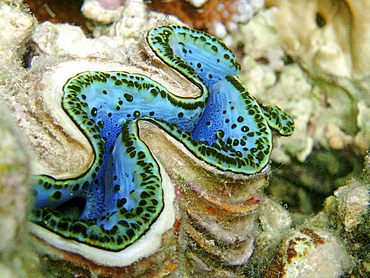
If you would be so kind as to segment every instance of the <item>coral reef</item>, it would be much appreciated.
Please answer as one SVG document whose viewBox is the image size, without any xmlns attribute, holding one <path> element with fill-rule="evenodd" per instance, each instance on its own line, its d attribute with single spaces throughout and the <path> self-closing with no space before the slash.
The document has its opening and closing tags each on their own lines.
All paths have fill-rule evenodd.
<svg viewBox="0 0 370 278">
<path fill-rule="evenodd" d="M 128 6 L 126 4 L 125 7 L 121 6 L 116 6 L 116 4 L 114 9 L 106 9 L 102 6 L 100 2 L 96 0 L 85 0 L 82 5 L 81 10 L 85 17 L 89 19 L 93 20 L 102 24 L 110 24 L 117 20 L 121 19 L 121 15 L 123 10 Z"/>
<path fill-rule="evenodd" d="M 239 49 L 242 60 L 241 80 L 256 97 L 266 103 L 277 103 L 295 119 L 296 131 L 287 142 L 285 137 L 280 139 L 272 155 L 273 160 L 277 169 L 268 192 L 274 195 L 296 213 L 294 217 L 297 221 L 306 215 L 317 212 L 321 209 L 323 200 L 334 190 L 343 184 L 345 180 L 352 176 L 357 176 L 361 169 L 361 159 L 369 146 L 368 110 L 369 78 L 358 81 L 353 81 L 347 78 L 325 73 L 308 66 L 299 56 L 288 48 L 280 38 L 276 14 L 280 11 L 278 7 L 269 7 L 258 14 L 246 25 L 240 26 L 240 31 L 234 34 L 233 40 L 235 49 Z"/>
<path fill-rule="evenodd" d="M 0 69 L 4 69 L 8 67 L 17 66 L 18 63 L 21 63 L 21 59 L 18 59 L 26 54 L 28 45 L 27 44 L 29 40 L 34 28 L 35 20 L 32 16 L 25 13 L 26 7 L 22 5 L 17 5 L 17 9 L 13 9 L 8 5 L 4 2 L 5 3 L 1 3 L 0 18 L 0 22 L 3 27 L 0 31 L 1 40 L 0 45 Z"/>
<path fill-rule="evenodd" d="M 95 0 L 86 0 L 81 8 L 84 15 L 89 19 L 96 23 L 92 33 L 95 38 L 102 37 L 102 39 L 115 36 L 115 39 L 111 39 L 111 43 L 124 37 L 126 43 L 132 43 L 138 39 L 144 30 L 157 25 L 159 21 L 167 22 L 164 19 L 164 14 L 148 11 L 147 7 L 142 0 L 134 0 L 128 1 L 123 5 L 114 10 L 105 9 Z M 182 24 L 184 24 L 175 17 L 168 15 L 168 22 Z"/>
<path fill-rule="evenodd" d="M 28 229 L 29 213 L 31 200 L 30 173 L 30 163 L 27 149 L 23 134 L 18 131 L 13 117 L 11 111 L 1 103 L 0 127 L 0 135 L 1 139 L 0 150 L 0 230 L 2 237 L 0 244 L 0 266 L 1 276 L 5 278 L 17 277 L 42 277 L 38 268 L 40 261 L 30 243 L 30 237 Z M 6 95 L 6 85 L 9 81 L 9 77 L 5 79 L 4 73 L 11 72 L 17 73 L 23 63 L 22 59 L 28 51 L 28 44 L 36 23 L 33 17 L 27 13 L 26 7 L 20 3 L 15 2 L 11 4 L 4 0 L 0 5 L 0 11 L 2 28 L 0 32 L 1 39 L 0 46 L 0 96 Z M 19 88 L 19 84 L 13 85 Z M 14 78 L 15 82 L 19 79 Z"/>
<path fill-rule="evenodd" d="M 300 277 L 304 278 L 313 277 L 322 277 L 331 278 L 340 277 L 351 265 L 349 256 L 345 251 L 344 247 L 340 241 L 332 234 L 323 230 L 307 228 L 301 228 L 289 234 L 282 241 L 279 246 L 277 255 L 264 273 L 262 277 Z"/>
<path fill-rule="evenodd" d="M 90 30 L 89 24 L 86 19 L 83 15 L 80 8 L 84 0 L 63 0 L 65 1 L 57 0 L 25 0 L 24 3 L 27 3 L 28 6 L 33 15 L 37 18 L 37 21 L 41 23 L 46 21 L 54 23 L 67 23 L 76 25 L 80 26 L 86 33 Z"/>
<path fill-rule="evenodd" d="M 328 149 L 342 150 L 352 146 L 363 152 L 369 147 L 368 112 L 368 79 L 358 82 L 353 82 L 345 78 L 335 77 L 322 73 L 308 71 L 295 56 L 290 55 L 285 51 L 286 47 L 280 38 L 277 28 L 277 24 L 274 20 L 277 7 L 272 7 L 261 12 L 251 20 L 249 24 L 241 26 L 240 32 L 234 34 L 234 43 L 247 55 L 243 55 L 241 78 L 251 92 L 264 102 L 270 101 L 276 103 L 290 113 L 296 121 L 296 132 L 287 144 L 283 137 L 272 158 L 278 161 L 289 161 L 291 156 L 295 157 L 300 161 L 305 161 L 315 147 L 321 147 Z"/>
<path fill-rule="evenodd" d="M 264 1 L 262 0 L 245 0 L 223 1 L 214 0 L 198 1 L 170 0 L 172 1 L 147 1 L 150 9 L 167 14 L 171 14 L 176 16 L 183 22 L 191 27 L 202 30 L 204 30 L 221 38 L 227 43 L 230 43 L 231 38 L 230 34 L 236 31 L 238 23 L 246 23 L 257 11 L 263 7 Z"/>
<path fill-rule="evenodd" d="M 30 236 L 26 228 L 28 225 L 28 217 L 31 199 L 31 193 L 29 171 L 29 161 L 25 144 L 21 139 L 21 136 L 14 123 L 14 119 L 10 117 L 10 111 L 1 104 L 0 127 L 1 142 L 0 145 L 0 232 L 2 236 L 0 243 L 0 266 L 1 276 L 5 278 L 38 277 L 42 277 L 39 268 L 39 260 L 30 243 Z"/>
<path fill-rule="evenodd" d="M 280 218 L 284 221 L 266 221 L 262 204 L 260 213 L 262 230 L 271 230 L 270 223 L 275 223 L 272 229 L 279 228 L 279 233 L 270 233 L 276 237 L 265 236 L 266 232 L 262 232 L 256 239 L 254 253 L 247 265 L 245 272 L 246 277 L 367 277 L 370 272 L 368 267 L 369 259 L 368 253 L 369 229 L 368 224 L 370 197 L 369 192 L 369 154 L 365 159 L 364 173 L 357 179 L 349 179 L 344 184 L 325 200 L 323 210 L 311 217 L 305 219 L 303 223 L 293 229 L 289 229 L 289 221 L 285 218 Z"/>
<path fill-rule="evenodd" d="M 275 13 L 275 20 L 278 32 L 283 42 L 288 46 L 290 51 L 300 58 L 307 66 L 317 70 L 337 76 L 346 77 L 353 79 L 362 79 L 370 74 L 370 68 L 367 62 L 367 58 L 369 46 L 368 39 L 370 35 L 368 22 L 370 17 L 366 11 L 370 6 L 369 2 L 365 0 L 361 1 L 342 0 L 334 2 L 330 1 L 311 1 L 267 0 L 266 7 L 277 6 Z"/>
</svg>

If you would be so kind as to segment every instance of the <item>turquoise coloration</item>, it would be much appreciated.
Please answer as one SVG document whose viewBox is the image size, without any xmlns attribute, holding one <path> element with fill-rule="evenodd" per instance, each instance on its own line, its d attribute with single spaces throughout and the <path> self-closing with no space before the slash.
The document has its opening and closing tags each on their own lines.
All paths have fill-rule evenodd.
<svg viewBox="0 0 370 278">
<path fill-rule="evenodd" d="M 178 97 L 156 82 L 143 75 L 124 72 L 83 72 L 72 78 L 65 84 L 62 105 L 65 111 L 86 136 L 94 149 L 95 159 L 89 170 L 77 178 L 66 180 L 57 180 L 48 176 L 39 176 L 38 182 L 35 186 L 36 198 L 33 221 L 39 225 L 66 238 L 72 239 L 95 247 L 112 251 L 119 251 L 133 243 L 150 228 L 151 224 L 156 220 L 164 206 L 159 167 L 147 146 L 139 139 L 138 121 L 148 121 L 158 126 L 183 143 L 195 156 L 220 169 L 246 174 L 253 174 L 259 172 L 268 164 L 272 146 L 272 128 L 282 135 L 287 136 L 293 132 L 294 124 L 291 118 L 275 106 L 262 106 L 248 92 L 237 76 L 240 67 L 231 51 L 221 42 L 211 35 L 182 26 L 170 25 L 154 28 L 148 32 L 147 40 L 154 53 L 167 64 L 197 86 L 201 92 L 200 96 L 195 98 Z"/>
</svg>

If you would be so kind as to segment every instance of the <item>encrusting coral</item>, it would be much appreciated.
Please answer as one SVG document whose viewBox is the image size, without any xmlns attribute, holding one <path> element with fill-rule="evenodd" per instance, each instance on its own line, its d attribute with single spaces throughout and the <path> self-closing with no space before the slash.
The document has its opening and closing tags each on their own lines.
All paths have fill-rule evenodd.
<svg viewBox="0 0 370 278">
<path fill-rule="evenodd" d="M 302 227 L 288 234 L 279 245 L 278 252 L 268 267 L 264 272 L 262 277 L 271 278 L 284 277 L 317 278 L 321 277 L 330 278 L 340 277 L 351 265 L 350 257 L 345 251 L 344 245 L 330 232 L 323 230 Z M 307 264 L 310 260 L 311 264 Z"/>
<path fill-rule="evenodd" d="M 308 66 L 333 75 L 355 79 L 362 79 L 370 74 L 370 67 L 367 62 L 370 48 L 369 40 L 370 34 L 369 13 L 370 3 L 365 0 L 360 1 L 344 0 L 334 2 L 329 0 L 321 1 L 317 0 L 313 1 L 268 0 L 266 0 L 266 7 L 277 6 L 275 13 L 277 29 L 282 41 L 288 46 L 290 51 L 301 59 Z"/>
<path fill-rule="evenodd" d="M 4 69 L 10 66 L 15 66 L 16 64 L 21 62 L 19 58 L 26 54 L 28 45 L 27 44 L 29 41 L 35 25 L 35 20 L 32 16 L 25 13 L 27 10 L 26 6 L 22 5 L 17 5 L 18 8 L 15 10 L 8 5 L 4 3 L 1 4 L 0 17 L 0 25 L 4 27 L 0 31 L 1 40 L 0 43 L 0 69 Z"/>
</svg>

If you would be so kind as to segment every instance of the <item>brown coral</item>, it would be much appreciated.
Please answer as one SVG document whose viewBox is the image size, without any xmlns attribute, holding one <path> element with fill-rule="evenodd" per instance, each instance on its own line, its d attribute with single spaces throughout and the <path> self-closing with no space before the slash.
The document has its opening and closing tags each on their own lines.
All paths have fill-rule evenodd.
<svg viewBox="0 0 370 278">
<path fill-rule="evenodd" d="M 165 1 L 158 0 L 154 1 L 148 1 L 148 7 L 153 10 L 168 14 L 176 15 L 179 19 L 191 27 L 209 32 L 223 38 L 228 32 L 235 31 L 237 23 L 246 22 L 262 5 L 262 1 L 256 1 L 236 0 L 232 1 L 222 0 L 215 0 L 201 1 L 205 3 L 200 6 L 190 3 L 192 1 L 177 0 Z"/>
</svg>

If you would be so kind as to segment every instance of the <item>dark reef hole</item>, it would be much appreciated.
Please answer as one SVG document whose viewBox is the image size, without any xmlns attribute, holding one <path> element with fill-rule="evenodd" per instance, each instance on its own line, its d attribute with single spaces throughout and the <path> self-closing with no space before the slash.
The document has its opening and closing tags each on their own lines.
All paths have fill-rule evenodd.
<svg viewBox="0 0 370 278">
<path fill-rule="evenodd" d="M 21 64 L 23 68 L 30 68 L 31 66 L 32 61 L 34 57 L 39 55 L 38 49 L 36 47 L 34 43 L 30 42 L 29 42 L 26 47 L 25 50 L 22 55 L 21 60 Z"/>
<path fill-rule="evenodd" d="M 234 53 L 237 61 L 242 61 L 243 58 L 246 54 L 244 50 L 245 48 L 245 44 L 242 42 L 238 42 L 237 45 L 234 50 Z"/>
<path fill-rule="evenodd" d="M 322 28 L 326 25 L 326 21 L 322 14 L 318 12 L 317 11 L 315 21 L 318 28 Z"/>
<path fill-rule="evenodd" d="M 294 60 L 292 56 L 288 54 L 284 53 L 286 54 L 282 57 L 282 59 L 284 63 L 284 65 L 290 65 L 294 63 Z"/>
<path fill-rule="evenodd" d="M 348 179 L 359 177 L 362 172 L 364 154 L 354 146 L 349 146 L 342 150 L 327 149 L 323 147 L 317 146 L 312 152 L 310 156 L 303 163 L 293 157 L 290 164 L 280 164 L 273 161 L 273 173 L 269 187 L 266 188 L 266 193 L 282 204 L 286 206 L 291 213 L 299 215 L 311 215 L 321 211 L 325 200 L 328 196 L 332 195 L 334 190 L 345 184 Z"/>
<path fill-rule="evenodd" d="M 56 211 L 60 212 L 63 216 L 64 217 L 68 217 L 73 219 L 78 219 L 82 213 L 86 205 L 86 199 L 81 197 L 74 197 L 58 206 L 55 210 Z"/>
<path fill-rule="evenodd" d="M 260 57 L 256 59 L 256 62 L 260 64 L 266 65 L 270 64 L 270 62 L 268 58 L 269 57 Z"/>
</svg>

